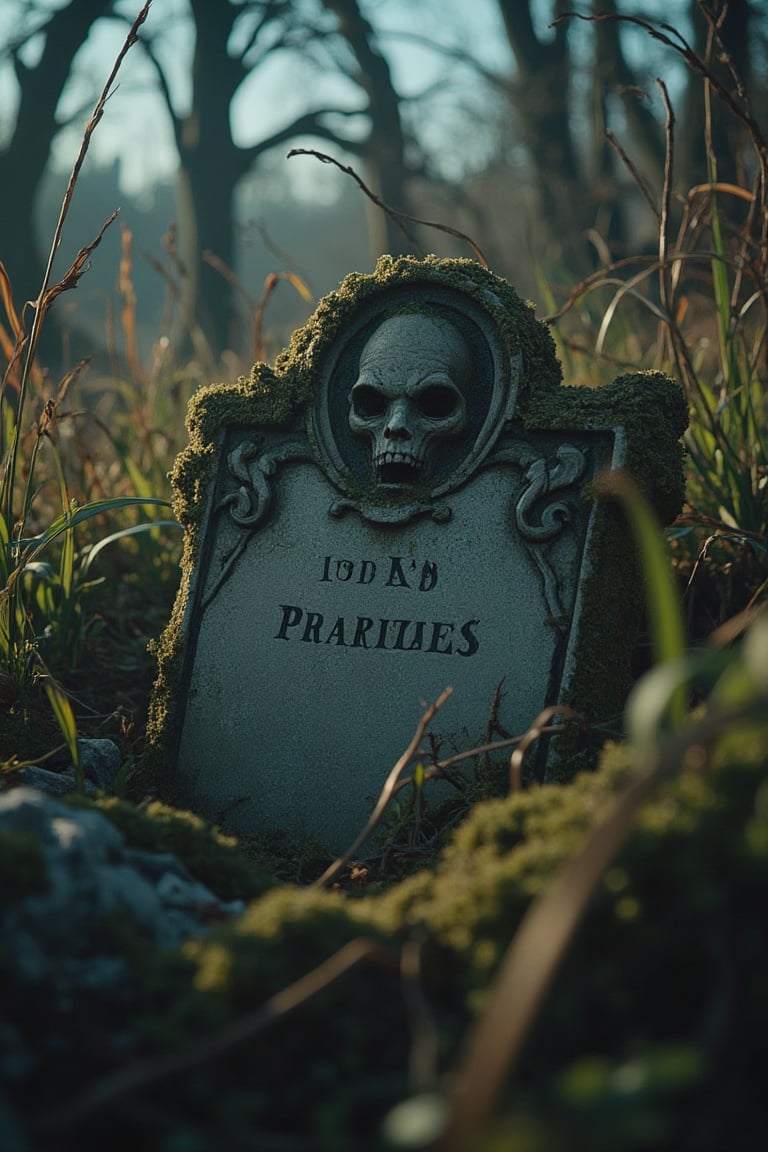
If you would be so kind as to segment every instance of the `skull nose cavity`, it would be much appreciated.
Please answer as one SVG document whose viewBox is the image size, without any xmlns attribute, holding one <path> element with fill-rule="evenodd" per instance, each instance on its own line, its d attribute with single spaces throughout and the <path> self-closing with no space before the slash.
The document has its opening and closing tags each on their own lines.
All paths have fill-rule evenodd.
<svg viewBox="0 0 768 1152">
<path fill-rule="evenodd" d="M 412 410 L 412 404 L 409 398 L 401 396 L 393 400 L 387 413 L 383 433 L 385 440 L 411 440 L 414 436 L 411 428 Z"/>
<path fill-rule="evenodd" d="M 408 427 L 401 421 L 393 420 L 384 427 L 384 437 L 389 440 L 412 440 L 412 434 Z"/>
</svg>

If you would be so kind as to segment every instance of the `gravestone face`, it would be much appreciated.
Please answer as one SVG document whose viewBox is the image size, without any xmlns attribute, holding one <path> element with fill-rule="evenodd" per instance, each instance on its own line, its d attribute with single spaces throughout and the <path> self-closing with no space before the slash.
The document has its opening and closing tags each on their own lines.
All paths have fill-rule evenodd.
<svg viewBox="0 0 768 1152">
<path fill-rule="evenodd" d="M 591 482 L 600 470 L 629 466 L 666 520 L 675 515 L 682 496 L 679 438 L 685 423 L 685 406 L 677 387 L 659 374 L 628 376 L 601 390 L 564 388 L 549 333 L 506 283 L 471 261 L 384 258 L 373 276 L 350 276 L 317 310 L 273 368 L 257 364 L 248 380 L 204 390 L 190 405 L 190 446 L 177 463 L 174 479 L 178 515 L 187 528 L 184 576 L 172 622 L 163 641 L 150 730 L 164 757 L 165 789 L 172 799 L 240 831 L 284 829 L 343 849 L 362 827 L 392 765 L 407 745 L 425 706 L 450 685 L 454 692 L 433 722 L 434 744 L 442 757 L 484 741 L 492 710 L 497 731 L 522 734 L 548 704 L 570 701 L 590 719 L 607 720 L 621 709 L 639 603 L 631 540 L 618 510 L 586 497 Z"/>
</svg>

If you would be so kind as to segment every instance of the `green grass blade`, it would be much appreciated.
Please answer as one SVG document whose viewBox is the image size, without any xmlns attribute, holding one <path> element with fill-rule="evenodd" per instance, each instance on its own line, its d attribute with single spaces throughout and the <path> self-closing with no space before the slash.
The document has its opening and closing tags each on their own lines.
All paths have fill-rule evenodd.
<svg viewBox="0 0 768 1152">
<path fill-rule="evenodd" d="M 73 711 L 69 699 L 58 683 L 53 678 L 50 674 L 46 673 L 43 679 L 43 687 L 59 727 L 63 736 L 75 770 L 78 791 L 82 792 L 84 784 L 83 775 L 77 739 L 77 727 Z"/>
<path fill-rule="evenodd" d="M 120 530 L 105 537 L 92 546 L 84 556 L 82 563 L 82 571 L 84 577 L 96 557 L 105 547 L 116 541 L 157 529 L 166 528 L 182 530 L 178 521 L 167 519 L 143 523 Z"/>
<path fill-rule="evenodd" d="M 642 567 L 647 596 L 648 615 L 653 652 L 657 663 L 683 660 L 686 650 L 683 618 L 677 589 L 663 535 L 646 500 L 628 474 L 619 470 L 602 475 L 596 484 L 599 494 L 617 499 L 621 504 L 633 530 Z M 673 688 L 669 705 L 669 714 L 674 727 L 679 727 L 683 719 L 685 708 L 685 690 L 682 684 Z"/>
</svg>

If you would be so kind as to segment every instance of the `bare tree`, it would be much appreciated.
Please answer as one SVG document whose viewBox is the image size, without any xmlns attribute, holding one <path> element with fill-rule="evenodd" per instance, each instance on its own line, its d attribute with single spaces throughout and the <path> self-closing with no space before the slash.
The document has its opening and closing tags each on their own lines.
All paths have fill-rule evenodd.
<svg viewBox="0 0 768 1152">
<path fill-rule="evenodd" d="M 658 187 L 664 160 L 663 117 L 652 110 L 653 80 L 665 67 L 654 40 L 648 39 L 649 55 L 641 64 L 630 65 L 622 36 L 627 26 L 644 22 L 641 9 L 611 0 L 591 0 L 588 10 L 575 13 L 571 0 L 555 0 L 553 25 L 546 36 L 536 32 L 533 0 L 497 0 L 518 73 L 508 88 L 515 112 L 514 130 L 524 143 L 535 178 L 542 220 L 559 245 L 561 257 L 576 268 L 583 266 L 589 237 L 616 249 L 626 244 L 627 180 L 622 182 L 616 142 L 634 159 L 651 185 Z M 710 64 L 730 87 L 750 80 L 754 59 L 753 29 L 758 17 L 752 0 L 689 0 L 668 17 L 674 23 L 684 14 L 693 28 L 693 49 L 702 58 L 708 51 Z M 705 106 L 700 74 L 689 72 L 685 95 L 677 110 L 678 176 L 689 184 L 707 180 L 704 122 Z M 578 129 L 573 113 L 574 81 L 579 64 L 573 51 L 572 34 L 577 19 L 589 21 L 592 32 L 592 65 L 588 75 L 582 71 L 582 90 L 590 90 L 582 105 L 591 109 Z M 730 178 L 737 178 L 740 161 L 737 142 L 729 136 L 728 120 L 713 106 L 710 139 Z M 614 126 L 621 119 L 621 141 Z"/>
<path fill-rule="evenodd" d="M 382 53 L 371 23 L 363 14 L 358 0 L 323 0 L 325 7 L 338 17 L 340 32 L 348 44 L 357 63 L 357 68 L 352 77 L 367 97 L 366 112 L 370 122 L 370 131 L 359 151 L 367 166 L 368 179 L 377 195 L 388 205 L 400 211 L 408 211 L 407 173 L 405 136 L 400 111 L 400 99 L 394 87 L 388 62 Z M 380 228 L 372 246 L 393 253 L 402 252 L 404 236 L 388 215 L 378 214 L 373 218 Z"/>
<path fill-rule="evenodd" d="M 62 125 L 57 116 L 59 101 L 70 74 L 74 57 L 87 38 L 94 22 L 111 10 L 112 0 L 72 0 L 69 4 L 51 14 L 50 9 L 42 8 L 25 22 L 25 30 L 7 49 L 12 59 L 19 90 L 19 104 L 12 132 L 6 145 L 0 152 L 0 189 L 2 193 L 2 211 L 0 215 L 0 258 L 6 266 L 17 302 L 33 299 L 41 287 L 44 265 L 35 233 L 34 214 L 37 192 L 49 158 L 52 142 Z M 43 52 L 35 66 L 27 66 L 22 59 L 23 46 L 34 36 L 44 36 Z"/>
<path fill-rule="evenodd" d="M 211 253 L 219 265 L 234 266 L 236 245 L 235 200 L 237 185 L 259 157 L 281 144 L 306 136 L 333 143 L 369 165 L 382 197 L 403 205 L 404 145 L 397 98 L 386 62 L 377 50 L 374 32 L 355 0 L 329 0 L 321 6 L 272 0 L 243 4 L 189 0 L 195 31 L 192 104 L 187 114 L 177 112 L 166 75 L 150 40 L 144 43 L 155 65 L 173 127 L 180 163 L 180 219 L 189 276 L 189 305 L 214 350 L 237 346 L 239 321 L 234 290 L 205 257 Z M 235 142 L 231 125 L 232 104 L 243 83 L 271 54 L 280 51 L 308 54 L 322 43 L 335 43 L 336 48 L 345 39 L 358 66 L 352 77 L 367 99 L 361 106 L 312 107 L 290 119 L 283 126 L 246 147 Z M 251 20 L 250 34 L 236 52 L 231 47 L 235 24 L 246 16 Z M 367 117 L 369 132 L 342 132 L 339 125 L 352 118 L 361 123 Z"/>
</svg>

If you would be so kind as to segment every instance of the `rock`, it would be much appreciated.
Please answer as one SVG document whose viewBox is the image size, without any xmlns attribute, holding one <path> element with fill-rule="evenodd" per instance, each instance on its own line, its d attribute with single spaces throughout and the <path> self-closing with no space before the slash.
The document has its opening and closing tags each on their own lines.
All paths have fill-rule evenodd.
<svg viewBox="0 0 768 1152">
<path fill-rule="evenodd" d="M 118 746 L 110 739 L 77 739 L 84 781 L 84 791 L 86 795 L 95 795 L 97 791 L 113 791 L 121 766 L 121 756 Z M 15 777 L 17 782 L 55 796 L 63 796 L 76 791 L 77 781 L 74 767 L 71 763 L 58 770 L 32 765 L 19 770 Z"/>
<path fill-rule="evenodd" d="M 76 776 L 72 770 L 60 771 L 55 771 L 36 765 L 31 765 L 18 771 L 15 775 L 15 781 L 20 784 L 46 793 L 53 796 L 65 796 L 75 791 L 77 786 Z M 85 794 L 94 795 L 98 790 L 90 780 L 84 780 L 84 787 Z"/>
<path fill-rule="evenodd" d="M 122 834 L 101 812 L 70 809 L 42 791 L 20 786 L 0 796 L 0 833 L 25 831 L 38 840 L 48 882 L 42 891 L 20 892 L 8 902 L 0 922 L 3 939 L 13 939 L 17 967 L 26 980 L 63 979 L 82 987 L 118 981 L 124 976 L 124 963 L 117 957 L 95 954 L 90 941 L 104 936 L 104 924 L 128 922 L 157 947 L 177 948 L 186 938 L 204 933 L 212 922 L 240 914 L 245 906 L 239 901 L 224 903 L 192 876 L 175 856 L 129 849 Z"/>
<path fill-rule="evenodd" d="M 110 739 L 78 739 L 78 744 L 83 772 L 86 779 L 91 781 L 98 788 L 107 791 L 113 789 L 121 767 L 121 756 L 118 746 Z"/>
</svg>

